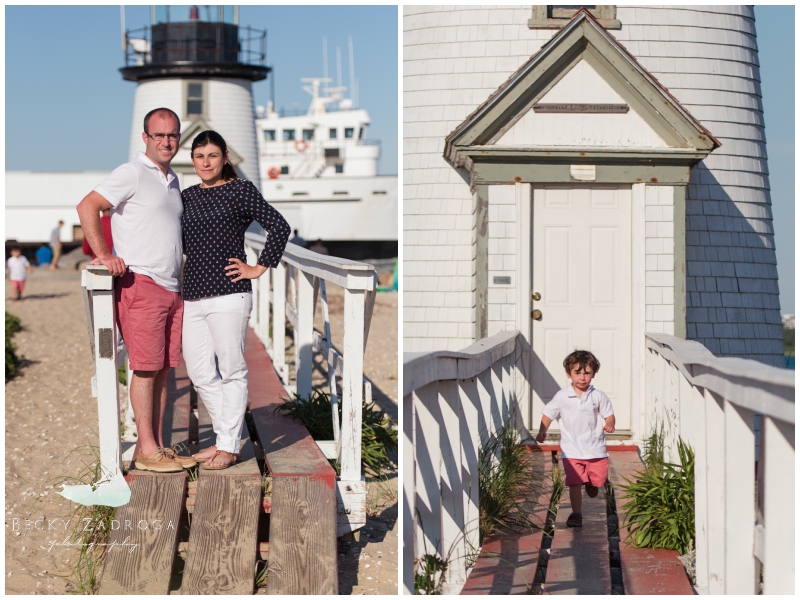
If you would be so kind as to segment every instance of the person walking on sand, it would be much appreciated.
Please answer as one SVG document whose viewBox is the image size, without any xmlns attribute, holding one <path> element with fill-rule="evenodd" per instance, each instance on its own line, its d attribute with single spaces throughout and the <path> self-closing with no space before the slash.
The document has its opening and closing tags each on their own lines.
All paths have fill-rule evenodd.
<svg viewBox="0 0 800 600">
<path fill-rule="evenodd" d="M 32 267 L 26 257 L 22 255 L 20 247 L 16 245 L 10 248 L 11 255 L 7 261 L 6 265 L 9 271 L 9 278 L 12 286 L 13 294 L 12 300 L 17 301 L 21 299 L 28 273 L 32 273 Z"/>
<path fill-rule="evenodd" d="M 562 364 L 572 384 L 557 392 L 544 409 L 536 443 L 544 443 L 547 430 L 553 420 L 559 420 L 561 433 L 560 443 L 565 475 L 565 483 L 568 487 L 572 512 L 565 523 L 569 527 L 582 527 L 582 487 L 586 487 L 587 494 L 591 499 L 597 496 L 598 488 L 606 483 L 609 463 L 604 432 L 613 433 L 615 429 L 615 418 L 610 400 L 603 392 L 591 385 L 592 380 L 599 370 L 601 364 L 591 352 L 579 350 L 568 355 Z"/>
<path fill-rule="evenodd" d="M 164 448 L 162 431 L 167 395 L 167 381 L 170 370 L 179 364 L 180 358 L 183 303 L 179 291 L 179 277 L 182 261 L 182 243 L 181 220 L 183 205 L 177 177 L 169 166 L 178 150 L 181 124 L 178 115 L 166 108 L 158 108 L 145 115 L 142 138 L 146 148 L 134 160 L 117 168 L 79 203 L 77 208 L 84 234 L 97 257 L 90 264 L 104 264 L 115 278 L 115 298 L 118 324 L 128 352 L 132 371 L 130 397 L 138 432 L 138 438 L 134 454 L 136 468 L 160 472 L 174 472 L 196 465 L 194 458 L 181 456 L 172 448 Z M 113 255 L 105 242 L 99 212 L 111 208 L 111 223 L 115 248 Z"/>
<path fill-rule="evenodd" d="M 235 463 L 238 455 L 248 398 L 247 365 L 244 358 L 245 338 L 253 301 L 251 280 L 260 277 L 267 269 L 278 265 L 285 249 L 291 228 L 281 214 L 266 202 L 252 182 L 239 178 L 230 162 L 226 142 L 216 131 L 204 131 L 194 138 L 191 148 L 192 165 L 202 182 L 183 191 L 184 211 L 182 221 L 186 257 L 182 291 L 184 302 L 183 350 L 188 374 L 209 414 L 216 437 L 215 445 L 192 456 L 206 469 L 224 469 Z M 255 265 L 247 265 L 244 244 L 245 231 L 256 220 L 267 232 L 267 240 Z"/>
<path fill-rule="evenodd" d="M 53 252 L 53 258 L 50 267 L 51 270 L 56 270 L 58 267 L 58 261 L 61 255 L 62 247 L 60 236 L 61 229 L 64 224 L 64 220 L 59 220 L 58 224 L 59 225 L 52 230 L 51 235 L 50 246 Z"/>
</svg>

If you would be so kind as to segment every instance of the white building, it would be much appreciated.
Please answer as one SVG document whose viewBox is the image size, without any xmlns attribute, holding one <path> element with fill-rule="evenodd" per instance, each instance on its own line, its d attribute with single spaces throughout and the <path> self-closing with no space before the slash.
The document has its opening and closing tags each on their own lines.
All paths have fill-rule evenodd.
<svg viewBox="0 0 800 600">
<path fill-rule="evenodd" d="M 633 428 L 631 399 L 643 390 L 644 333 L 667 333 L 701 342 L 716 355 L 751 358 L 782 367 L 781 322 L 753 7 L 595 7 L 589 13 L 552 7 L 404 7 L 404 351 L 459 350 L 503 329 L 519 329 L 533 350 L 533 415 L 564 384 L 561 360 L 575 347 L 592 348 L 604 365 L 595 383 L 613 398 L 620 431 Z"/>
</svg>

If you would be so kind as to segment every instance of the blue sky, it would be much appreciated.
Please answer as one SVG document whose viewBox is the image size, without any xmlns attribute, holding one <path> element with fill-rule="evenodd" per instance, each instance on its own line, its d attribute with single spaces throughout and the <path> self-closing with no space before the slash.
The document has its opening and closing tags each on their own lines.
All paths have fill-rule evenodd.
<svg viewBox="0 0 800 600">
<path fill-rule="evenodd" d="M 122 64 L 119 7 L 6 6 L 6 169 L 57 170 L 111 169 L 127 160 L 134 83 L 123 81 L 117 70 Z M 353 35 L 360 106 L 369 110 L 373 121 L 367 137 L 382 139 L 381 174 L 398 173 L 398 58 L 397 13 L 396 7 L 337 6 L 241 6 L 240 24 L 268 30 L 267 63 L 275 67 L 276 106 L 306 108 L 309 96 L 301 90 L 300 77 L 323 76 L 322 37 L 328 38 L 329 72 L 335 77 L 336 45 L 342 50 L 343 84 L 349 85 L 347 35 Z M 782 308 L 783 313 L 794 313 L 794 222 L 794 143 L 794 6 L 755 6 L 757 27 Z M 149 6 L 127 6 L 125 11 L 128 29 L 149 24 Z M 271 90 L 267 81 L 254 84 L 255 103 L 266 105 Z"/>
<path fill-rule="evenodd" d="M 110 170 L 127 161 L 135 83 L 124 81 L 117 69 L 124 66 L 119 6 L 7 6 L 6 13 L 6 170 Z M 336 79 L 336 46 L 341 48 L 343 85 L 349 86 L 348 35 L 353 37 L 355 72 L 358 82 L 360 107 L 369 110 L 372 122 L 366 137 L 383 141 L 380 174 L 398 174 L 398 12 L 395 6 L 241 6 L 239 24 L 267 30 L 267 64 L 274 67 L 276 107 L 307 109 L 311 97 L 302 90 L 300 78 L 323 77 L 323 36 L 327 36 L 329 75 Z M 125 6 L 127 30 L 150 24 L 150 6 Z M 271 93 L 269 79 L 253 85 L 255 104 L 266 105 Z"/>
<path fill-rule="evenodd" d="M 772 203 L 777 254 L 781 307 L 782 313 L 794 313 L 795 309 L 795 107 L 795 6 L 755 6 L 757 38 L 760 66 Z"/>
</svg>

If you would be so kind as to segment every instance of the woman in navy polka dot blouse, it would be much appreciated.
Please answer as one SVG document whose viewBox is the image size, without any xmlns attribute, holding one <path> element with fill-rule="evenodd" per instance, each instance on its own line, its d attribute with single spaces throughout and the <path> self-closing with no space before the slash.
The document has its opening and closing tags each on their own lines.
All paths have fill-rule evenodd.
<svg viewBox="0 0 800 600">
<path fill-rule="evenodd" d="M 183 278 L 184 317 L 182 343 L 188 374 L 211 417 L 217 444 L 193 456 L 206 469 L 224 469 L 234 463 L 238 454 L 247 401 L 247 367 L 244 357 L 245 336 L 252 306 L 252 287 L 250 281 L 262 275 L 267 269 L 278 265 L 288 240 L 290 228 L 285 219 L 267 203 L 253 183 L 238 177 L 229 161 L 226 143 L 218 133 L 206 130 L 192 140 L 192 164 L 203 183 L 185 189 L 182 193 L 184 208 L 182 219 L 184 251 L 187 257 Z M 254 219 L 266 230 L 267 240 L 256 265 L 247 265 L 243 235 Z"/>
</svg>

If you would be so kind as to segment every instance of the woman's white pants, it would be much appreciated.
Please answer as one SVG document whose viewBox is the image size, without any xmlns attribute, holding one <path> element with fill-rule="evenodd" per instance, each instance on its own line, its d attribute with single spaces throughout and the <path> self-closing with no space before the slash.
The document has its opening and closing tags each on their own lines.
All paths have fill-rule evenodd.
<svg viewBox="0 0 800 600">
<path fill-rule="evenodd" d="M 252 307 L 252 293 L 238 293 L 185 301 L 182 338 L 183 354 L 188 374 L 208 412 L 213 424 L 217 449 L 233 453 L 239 453 L 248 396 L 247 377 L 248 371 L 244 356 L 246 330 Z"/>
</svg>

